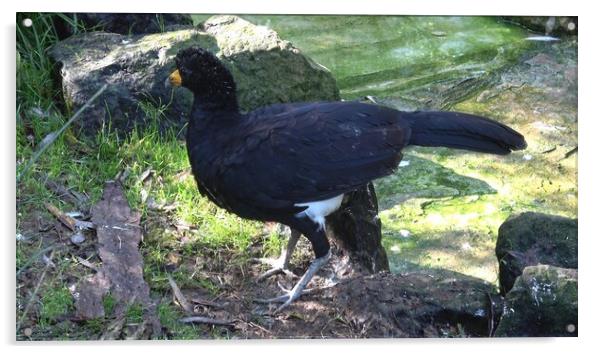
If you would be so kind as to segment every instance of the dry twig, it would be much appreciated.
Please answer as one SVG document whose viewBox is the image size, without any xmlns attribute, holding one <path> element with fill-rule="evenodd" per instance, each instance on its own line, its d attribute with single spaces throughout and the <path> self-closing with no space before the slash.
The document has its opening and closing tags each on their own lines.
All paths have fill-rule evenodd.
<svg viewBox="0 0 602 354">
<path fill-rule="evenodd" d="M 76 224 L 77 224 L 75 219 L 67 215 L 53 205 L 47 202 L 44 204 L 47 210 L 72 231 L 76 231 Z"/>
<path fill-rule="evenodd" d="M 180 322 L 185 323 L 198 323 L 215 325 L 224 326 L 233 326 L 235 322 L 231 321 L 228 321 L 224 320 L 214 319 L 202 316 L 192 316 L 190 317 L 186 317 L 179 320 Z"/>
<path fill-rule="evenodd" d="M 187 313 L 192 314 L 193 312 L 193 307 L 181 291 L 172 277 L 168 275 L 168 280 L 173 292 L 175 297 L 182 307 Z"/>
</svg>

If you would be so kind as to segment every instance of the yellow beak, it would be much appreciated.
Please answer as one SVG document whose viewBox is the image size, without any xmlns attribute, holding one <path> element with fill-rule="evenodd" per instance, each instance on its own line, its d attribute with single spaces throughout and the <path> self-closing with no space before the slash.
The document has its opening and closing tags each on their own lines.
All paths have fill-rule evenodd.
<svg viewBox="0 0 602 354">
<path fill-rule="evenodd" d="M 182 82 L 182 80 L 180 74 L 178 70 L 175 70 L 175 71 L 171 73 L 168 79 L 170 84 L 173 86 L 181 86 Z"/>
</svg>

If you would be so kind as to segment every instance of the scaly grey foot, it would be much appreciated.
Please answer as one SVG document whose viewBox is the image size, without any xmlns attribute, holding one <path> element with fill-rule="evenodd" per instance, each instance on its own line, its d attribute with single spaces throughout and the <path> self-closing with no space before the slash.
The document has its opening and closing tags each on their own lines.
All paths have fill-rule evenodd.
<svg viewBox="0 0 602 354">
<path fill-rule="evenodd" d="M 282 302 L 283 304 L 274 311 L 273 314 L 280 312 L 283 309 L 287 307 L 294 301 L 299 298 L 303 294 L 310 293 L 314 289 L 305 289 L 315 274 L 322 266 L 328 262 L 331 256 L 330 250 L 325 256 L 314 259 L 305 273 L 291 290 L 284 289 L 285 293 L 284 295 L 268 299 L 257 299 L 256 302 L 267 303 Z"/>
<path fill-rule="evenodd" d="M 302 234 L 295 230 L 291 230 L 291 235 L 288 241 L 286 248 L 282 250 L 282 254 L 278 259 L 274 259 L 264 258 L 255 259 L 255 261 L 266 264 L 270 265 L 272 268 L 264 273 L 258 277 L 258 281 L 263 280 L 275 274 L 283 273 L 288 276 L 294 278 L 298 278 L 295 274 L 290 271 L 289 267 L 290 259 L 298 241 L 301 235 Z"/>
</svg>

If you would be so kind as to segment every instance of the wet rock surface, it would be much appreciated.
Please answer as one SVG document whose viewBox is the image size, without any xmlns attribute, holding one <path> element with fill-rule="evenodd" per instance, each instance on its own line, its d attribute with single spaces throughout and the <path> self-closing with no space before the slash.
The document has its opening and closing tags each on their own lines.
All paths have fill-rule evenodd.
<svg viewBox="0 0 602 354">
<path fill-rule="evenodd" d="M 521 337 L 525 336 L 544 337 L 578 336 L 578 298 L 577 293 L 578 281 L 577 270 L 562 268 L 546 265 L 525 267 L 521 276 L 517 278 L 512 290 L 506 296 L 503 314 L 495 333 L 496 337 Z"/>
<path fill-rule="evenodd" d="M 525 267 L 544 264 L 560 267 L 577 269 L 578 265 L 578 224 L 577 220 L 557 216 L 528 212 L 510 218 L 500 226 L 496 247 L 496 255 L 499 261 L 500 273 L 500 289 L 502 294 L 508 293 L 513 286 Z"/>
</svg>

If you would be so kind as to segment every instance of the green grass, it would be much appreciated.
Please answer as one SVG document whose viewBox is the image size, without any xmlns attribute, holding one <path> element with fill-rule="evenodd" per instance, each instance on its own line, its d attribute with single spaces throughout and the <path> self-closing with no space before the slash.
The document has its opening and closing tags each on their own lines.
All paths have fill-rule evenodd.
<svg viewBox="0 0 602 354">
<path fill-rule="evenodd" d="M 17 233 L 27 238 L 29 242 L 17 242 L 17 269 L 34 278 L 44 264 L 40 262 L 41 250 L 58 242 L 34 230 L 35 219 L 47 224 L 57 222 L 44 208 L 44 202 L 50 202 L 65 211 L 75 210 L 79 207 L 57 197 L 43 185 L 46 177 L 90 198 L 87 207 L 94 205 L 101 197 L 105 181 L 114 179 L 119 172 L 128 171 L 130 176 L 124 181 L 124 188 L 130 207 L 141 212 L 145 236 L 140 248 L 144 258 L 144 275 L 156 296 L 172 296 L 167 280 L 166 258 L 171 253 L 177 253 L 185 259 L 187 266 L 169 270 L 181 287 L 191 286 L 205 289 L 211 294 L 217 294 L 220 286 L 201 272 L 195 274 L 190 269 L 190 260 L 200 256 L 204 258 L 217 255 L 222 249 L 241 256 L 240 260 L 229 260 L 234 264 L 245 261 L 248 256 L 243 253 L 251 244 L 261 241 L 261 224 L 243 220 L 218 208 L 200 195 L 193 177 L 190 173 L 185 143 L 177 138 L 179 131 L 159 131 L 159 121 L 165 118 L 165 111 L 170 102 L 140 102 L 147 117 L 148 124 L 126 136 L 119 136 L 107 126 L 91 138 L 80 136 L 76 130 L 69 128 L 53 142 L 17 183 Z M 18 14 L 18 24 L 26 17 L 32 18 L 34 25 L 29 28 L 17 25 L 17 78 L 16 155 L 18 176 L 47 136 L 61 128 L 73 113 L 60 105 L 60 90 L 53 77 L 55 69 L 47 51 L 58 39 L 49 14 Z M 30 297 L 27 291 L 17 292 L 18 303 L 34 302 L 34 306 L 25 319 L 24 326 L 47 326 L 59 317 L 73 311 L 73 298 L 66 288 L 72 279 L 80 279 L 89 272 L 68 255 L 77 249 L 64 247 L 56 251 L 55 260 L 58 268 L 49 271 L 44 282 L 54 286 L 42 286 L 37 300 Z M 34 330 L 34 338 L 78 337 L 78 330 L 83 339 L 88 332 L 99 333 L 105 324 L 104 318 L 87 322 L 84 327 L 65 327 L 63 332 L 57 327 L 51 332 Z M 175 337 L 190 339 L 198 337 L 198 327 L 174 325 L 178 333 Z M 176 204 L 175 211 L 154 210 L 148 206 L 151 199 L 158 204 Z M 107 316 L 112 316 L 116 300 L 108 295 L 103 302 Z M 192 225 L 191 230 L 180 233 L 168 226 L 177 223 Z M 153 173 L 146 182 L 138 178 L 149 168 Z M 135 308 L 130 308 L 127 314 L 128 320 L 137 320 Z M 163 318 L 173 317 L 163 309 Z"/>
<path fill-rule="evenodd" d="M 179 320 L 183 315 L 177 310 L 173 304 L 165 302 L 158 305 L 157 309 L 159 320 L 162 326 L 168 329 L 170 339 L 189 340 L 196 339 L 199 337 L 199 333 L 200 328 L 195 325 L 189 325 L 180 323 Z"/>
<path fill-rule="evenodd" d="M 54 287 L 44 291 L 40 299 L 39 313 L 40 323 L 40 327 L 47 327 L 53 322 L 57 320 L 60 316 L 67 315 L 68 312 L 73 309 L 74 301 L 68 289 L 62 286 Z"/>
</svg>

